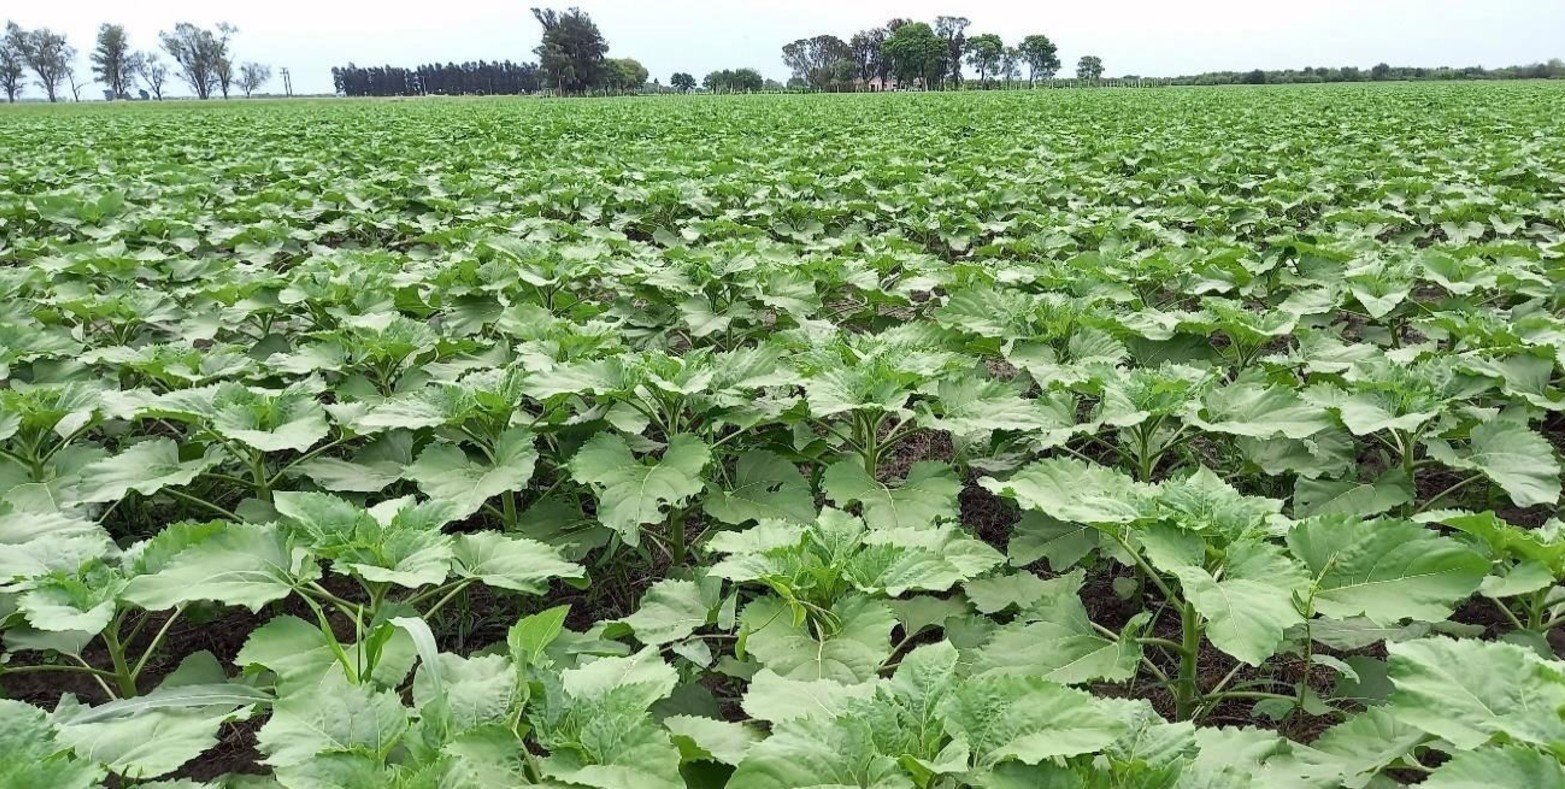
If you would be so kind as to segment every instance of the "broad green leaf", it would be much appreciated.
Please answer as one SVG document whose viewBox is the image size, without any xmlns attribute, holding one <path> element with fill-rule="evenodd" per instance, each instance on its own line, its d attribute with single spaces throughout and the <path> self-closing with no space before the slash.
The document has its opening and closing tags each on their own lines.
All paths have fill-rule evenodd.
<svg viewBox="0 0 1565 789">
<path fill-rule="evenodd" d="M 736 525 L 750 521 L 773 520 L 806 523 L 814 519 L 816 512 L 813 494 L 795 465 L 775 453 L 762 450 L 752 450 L 739 456 L 731 486 L 710 485 L 702 507 L 707 514 L 724 523 Z"/>
<path fill-rule="evenodd" d="M 732 786 L 759 789 L 838 789 L 842 787 L 857 787 L 861 789 L 912 789 L 915 785 L 893 757 L 879 752 L 871 725 L 853 718 L 837 719 L 811 717 L 791 721 L 780 726 L 765 740 L 752 746 L 740 763 L 730 782 Z"/>
<path fill-rule="evenodd" d="M 1294 515 L 1301 518 L 1322 515 L 1353 515 L 1363 517 L 1384 513 L 1413 501 L 1414 493 L 1412 481 L 1399 469 L 1386 473 L 1370 483 L 1349 479 L 1336 480 L 1299 478 L 1294 487 Z"/>
<path fill-rule="evenodd" d="M 585 578 L 585 571 L 581 566 L 564 560 L 555 548 L 534 540 L 486 531 L 456 535 L 452 547 L 453 569 L 457 575 L 474 578 L 488 586 L 531 594 L 542 594 L 547 591 L 551 580 L 557 578 L 572 580 Z"/>
<path fill-rule="evenodd" d="M 1011 564 L 1020 567 L 1029 565 L 1046 558 L 1051 570 L 1058 572 L 1068 571 L 1099 546 L 1100 534 L 1091 526 L 1061 522 L 1039 512 L 1027 512 L 1012 528 L 1007 550 Z"/>
<path fill-rule="evenodd" d="M 1408 618 L 1426 621 L 1443 621 L 1458 603 L 1474 593 L 1489 570 L 1489 562 L 1476 552 L 1421 525 L 1404 521 L 1365 521 L 1353 516 L 1330 516 L 1305 521 L 1293 529 L 1286 538 L 1291 552 L 1306 565 L 1314 580 L 1313 606 L 1317 612 L 1336 618 L 1363 616 L 1384 625 Z"/>
<path fill-rule="evenodd" d="M 711 458 L 709 447 L 698 438 L 687 434 L 672 436 L 662 458 L 651 464 L 635 458 L 625 440 L 611 433 L 599 433 L 585 444 L 570 461 L 569 466 L 573 479 L 592 485 L 597 496 L 599 520 L 635 543 L 642 525 L 661 522 L 665 517 L 665 508 L 676 507 L 701 491 L 703 483 L 700 475 Z"/>
<path fill-rule="evenodd" d="M 741 703 L 742 710 L 753 719 L 773 723 L 811 716 L 831 716 L 836 714 L 852 701 L 872 698 L 880 684 L 876 681 L 844 683 L 829 679 L 788 679 L 780 676 L 770 668 L 763 668 L 752 677 Z"/>
<path fill-rule="evenodd" d="M 739 723 L 686 715 L 675 715 L 664 719 L 663 724 L 672 734 L 676 745 L 680 747 L 686 761 L 710 760 L 732 765 L 739 764 L 748 748 L 762 739 L 755 731 Z"/>
<path fill-rule="evenodd" d="M 1246 542 L 1230 546 L 1224 573 L 1220 579 L 1200 567 L 1182 567 L 1171 570 L 1179 578 L 1184 596 L 1207 621 L 1207 637 L 1216 648 L 1251 666 L 1260 666 L 1277 651 L 1288 628 L 1303 621 L 1294 603 L 1294 594 L 1305 588 L 1307 581 L 1304 571 L 1277 547 L 1262 542 Z"/>
<path fill-rule="evenodd" d="M 1530 789 L 1565 789 L 1565 764 L 1556 755 L 1519 746 L 1503 745 L 1454 754 L 1450 760 L 1434 770 L 1420 786 L 1426 789 L 1489 789 L 1493 787 L 1526 787 Z"/>
<path fill-rule="evenodd" d="M 351 685 L 338 671 L 330 671 L 316 684 L 284 697 L 275 704 L 270 717 L 257 733 L 257 746 L 268 765 L 281 768 L 299 764 L 317 756 L 362 752 L 384 760 L 409 726 L 409 714 L 394 691 L 375 690 L 371 685 Z"/>
<path fill-rule="evenodd" d="M 286 696 L 309 690 L 322 681 L 326 675 L 338 667 L 339 658 L 331 642 L 318 626 L 291 615 L 278 615 L 252 631 L 234 659 L 234 664 L 250 672 L 263 668 L 274 673 L 280 694 Z M 417 652 L 412 639 L 405 630 L 395 628 L 381 648 L 379 658 L 370 677 L 383 686 L 394 686 L 401 682 L 413 667 Z M 348 642 L 338 645 L 356 668 L 367 663 L 368 644 Z"/>
<path fill-rule="evenodd" d="M 1458 451 L 1443 442 L 1432 442 L 1427 446 L 1431 456 L 1450 467 L 1481 472 L 1501 488 L 1519 506 L 1554 505 L 1561 495 L 1561 467 L 1549 442 L 1537 432 L 1514 422 L 1494 420 L 1473 428 L 1468 446 Z"/>
<path fill-rule="evenodd" d="M 759 598 L 746 606 L 741 617 L 742 625 L 748 634 L 746 648 L 761 664 L 787 679 L 831 679 L 847 684 L 864 682 L 873 678 L 879 666 L 891 653 L 890 635 L 896 619 L 884 604 L 862 596 L 848 596 L 832 606 L 833 625 L 820 640 L 804 622 L 797 623 L 787 603 L 774 597 Z"/>
<path fill-rule="evenodd" d="M 1105 748 L 1122 734 L 1127 725 L 1104 710 L 1091 695 L 1033 677 L 995 675 L 971 679 L 943 700 L 939 708 L 949 733 L 966 741 L 979 767 L 990 767 L 1011 759 L 1027 764 L 1037 764 L 1049 758 L 1078 756 Z"/>
<path fill-rule="evenodd" d="M 1147 515 L 1150 488 L 1117 471 L 1068 458 L 1049 458 L 1025 467 L 1004 481 L 989 477 L 980 478 L 979 484 L 994 493 L 1015 499 L 1023 509 L 1037 511 L 1063 522 L 1093 524 L 1129 523 Z"/>
<path fill-rule="evenodd" d="M 233 524 L 220 533 L 179 552 L 158 572 L 131 578 L 122 595 L 124 599 L 150 610 L 160 610 L 196 600 L 212 600 L 257 611 L 265 604 L 286 597 L 297 587 L 319 577 L 319 568 L 304 549 L 296 546 L 280 528 L 272 525 Z"/>
<path fill-rule="evenodd" d="M 1459 749 L 1471 750 L 1497 739 L 1558 749 L 1565 740 L 1565 664 L 1541 659 L 1525 648 L 1505 643 L 1435 638 L 1388 644 L 1390 678 L 1395 687 L 1388 709 L 1400 720 L 1450 742 Z"/>
<path fill-rule="evenodd" d="M 651 586 L 642 597 L 636 612 L 620 621 L 632 628 L 637 639 L 645 644 L 663 644 L 684 639 L 711 621 L 718 603 L 715 587 L 709 590 L 694 581 L 665 579 Z"/>
<path fill-rule="evenodd" d="M 1198 418 L 1192 418 L 1191 423 L 1208 431 L 1255 438 L 1281 436 L 1295 440 L 1307 438 L 1332 426 L 1331 420 L 1319 407 L 1303 400 L 1290 388 L 1274 384 L 1268 385 L 1244 383 L 1215 388 L 1205 396 Z"/>
<path fill-rule="evenodd" d="M 934 461 L 923 461 L 913 464 L 904 480 L 894 486 L 871 478 L 861 463 L 853 459 L 845 459 L 826 468 L 823 480 L 823 487 L 828 497 L 841 507 L 856 503 L 862 504 L 864 520 L 872 528 L 922 528 L 942 520 L 955 520 L 959 514 L 957 500 L 962 485 L 948 465 Z"/>
<path fill-rule="evenodd" d="M 52 789 L 88 789 L 99 786 L 104 774 L 104 769 L 95 763 L 80 760 L 75 757 L 69 744 L 59 739 L 58 731 L 44 710 L 20 701 L 0 698 L 0 786 L 23 788 L 38 787 Z"/>
<path fill-rule="evenodd" d="M 150 495 L 165 487 L 180 487 L 186 485 L 218 462 L 218 455 L 212 452 L 191 461 L 180 461 L 178 445 L 171 439 L 155 438 L 131 446 L 119 454 L 90 464 L 82 470 L 76 492 L 80 500 L 87 503 L 117 501 L 133 490 L 143 495 Z"/>
<path fill-rule="evenodd" d="M 533 434 L 529 431 L 517 428 L 503 433 L 496 443 L 493 462 L 483 461 L 475 462 L 457 445 L 442 443 L 431 444 L 420 453 L 416 461 L 405 470 L 404 477 L 415 482 L 423 493 L 433 499 L 452 505 L 454 519 L 464 518 L 479 511 L 487 500 L 504 493 L 525 490 L 533 474 L 537 457 Z"/>
</svg>

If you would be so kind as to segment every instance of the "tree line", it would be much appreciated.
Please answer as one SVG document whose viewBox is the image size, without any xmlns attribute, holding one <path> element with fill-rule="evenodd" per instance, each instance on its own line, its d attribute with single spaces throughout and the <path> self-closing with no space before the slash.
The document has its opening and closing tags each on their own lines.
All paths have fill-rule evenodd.
<svg viewBox="0 0 1565 789">
<path fill-rule="evenodd" d="M 159 49 L 171 59 L 167 66 L 157 50 L 133 50 L 123 25 L 105 23 L 100 26 L 92 49 L 88 54 L 90 80 L 78 79 L 76 59 L 79 51 L 63 35 L 46 27 L 29 30 L 9 21 L 0 42 L 0 86 L 9 102 L 15 102 L 25 94 L 28 76 L 50 102 L 58 102 L 67 86 L 73 99 L 80 102 L 82 90 L 95 82 L 103 86 L 105 99 L 162 99 L 171 74 L 189 86 L 199 100 L 219 94 L 226 99 L 234 89 L 249 97 L 271 80 L 271 67 L 255 62 L 236 64 L 231 52 L 231 39 L 238 29 L 224 22 L 209 30 L 184 21 L 159 34 Z"/>
<path fill-rule="evenodd" d="M 1428 67 L 1394 66 L 1383 62 L 1368 69 L 1353 66 L 1335 67 L 1306 67 L 1301 69 L 1234 71 L 1217 71 L 1165 79 L 1166 84 L 1179 85 L 1275 84 L 1333 83 L 1341 82 L 1491 80 L 1529 79 L 1565 79 L 1565 60 L 1554 58 L 1547 62 L 1488 69 L 1481 66 L 1457 67 Z"/>
<path fill-rule="evenodd" d="M 564 11 L 548 8 L 530 9 L 543 30 L 540 43 L 532 50 L 539 60 L 518 64 L 507 61 L 497 63 L 431 64 L 410 69 L 396 66 L 361 67 L 351 64 L 331 69 L 336 92 L 346 96 L 481 95 L 533 93 L 548 90 L 563 95 L 578 95 L 638 92 L 651 76 L 645 66 L 633 58 L 608 58 L 609 44 L 589 15 L 574 6 Z"/>
<path fill-rule="evenodd" d="M 914 88 L 933 90 L 962 88 L 965 66 L 976 72 L 979 87 L 1016 83 L 1025 70 L 1028 85 L 1053 77 L 1062 67 L 1056 44 L 1045 34 L 1032 34 L 1009 46 L 997 33 L 967 34 L 971 21 L 961 16 L 939 16 L 931 23 L 896 18 L 881 26 L 856 32 L 846 41 L 830 33 L 793 41 L 782 48 L 783 62 L 792 72 L 790 86 L 826 91 Z M 1103 76 L 1103 63 L 1099 57 L 1088 55 L 1077 63 L 1077 74 L 1080 79 L 1095 80 Z"/>
</svg>

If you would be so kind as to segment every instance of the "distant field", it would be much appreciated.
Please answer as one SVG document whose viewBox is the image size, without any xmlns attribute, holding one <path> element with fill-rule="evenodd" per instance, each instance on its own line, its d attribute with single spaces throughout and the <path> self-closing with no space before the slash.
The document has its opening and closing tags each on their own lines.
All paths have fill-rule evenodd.
<svg viewBox="0 0 1565 789">
<path fill-rule="evenodd" d="M 1565 783 L 1565 526 L 1560 519 L 1565 380 L 1565 83 L 1512 82 L 925 94 L 182 102 L 0 107 L 0 717 L 0 787 L 69 787 L 173 778 L 233 787 L 259 772 L 289 787 L 1126 787 L 1551 786 Z"/>
</svg>

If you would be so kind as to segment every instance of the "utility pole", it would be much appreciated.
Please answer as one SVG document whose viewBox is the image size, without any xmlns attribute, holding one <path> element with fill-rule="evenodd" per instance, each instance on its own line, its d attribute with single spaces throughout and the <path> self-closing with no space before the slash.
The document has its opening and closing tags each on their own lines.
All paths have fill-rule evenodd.
<svg viewBox="0 0 1565 789">
<path fill-rule="evenodd" d="M 291 97 L 293 96 L 290 71 L 285 67 L 280 69 L 280 73 L 282 78 L 286 96 Z"/>
</svg>

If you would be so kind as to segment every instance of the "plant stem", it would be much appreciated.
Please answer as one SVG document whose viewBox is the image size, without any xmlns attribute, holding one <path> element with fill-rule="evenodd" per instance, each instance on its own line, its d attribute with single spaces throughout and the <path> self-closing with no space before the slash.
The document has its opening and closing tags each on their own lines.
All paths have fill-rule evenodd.
<svg viewBox="0 0 1565 789">
<path fill-rule="evenodd" d="M 139 692 L 135 682 L 135 677 L 126 660 L 124 648 L 119 639 L 118 632 L 121 622 L 117 616 L 103 632 L 104 642 L 114 668 L 113 675 L 118 687 L 118 694 L 120 698 L 129 698 L 137 696 Z"/>
<path fill-rule="evenodd" d="M 685 565 L 686 553 L 685 512 L 681 510 L 673 515 L 670 520 L 670 537 L 669 546 L 672 564 L 677 567 Z"/>
<path fill-rule="evenodd" d="M 1191 719 L 1198 701 L 1199 693 L 1197 672 L 1198 666 L 1197 661 L 1201 637 L 1200 621 L 1193 605 L 1186 603 L 1181 606 L 1181 622 L 1183 634 L 1183 642 L 1180 654 L 1179 676 L 1175 688 L 1176 720 L 1183 721 Z"/>
<path fill-rule="evenodd" d="M 237 515 L 215 504 L 208 502 L 203 499 L 182 492 L 172 488 L 163 488 L 160 492 L 194 505 L 202 507 L 220 515 L 229 520 L 236 521 L 240 520 Z"/>
<path fill-rule="evenodd" d="M 168 617 L 148 644 L 140 658 L 131 672 L 133 679 L 139 676 L 147 662 L 157 649 L 173 624 L 180 616 L 182 612 L 182 607 L 176 607 Z"/>
</svg>

